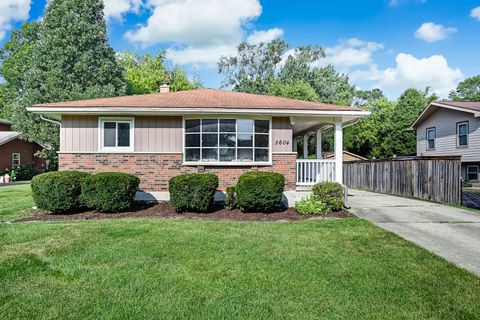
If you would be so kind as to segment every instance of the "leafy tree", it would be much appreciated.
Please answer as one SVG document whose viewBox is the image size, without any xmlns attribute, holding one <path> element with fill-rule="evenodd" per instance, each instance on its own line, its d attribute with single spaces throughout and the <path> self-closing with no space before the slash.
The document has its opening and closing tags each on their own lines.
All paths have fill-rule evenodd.
<svg viewBox="0 0 480 320">
<path fill-rule="evenodd" d="M 255 45 L 244 42 L 240 44 L 237 49 L 237 55 L 228 57 L 222 56 L 218 63 L 218 72 L 224 75 L 224 79 L 222 83 L 223 87 L 231 87 L 236 91 L 251 93 L 265 94 L 268 90 L 269 85 L 276 76 L 277 70 L 282 59 L 288 48 L 288 44 L 285 41 L 277 39 L 269 43 L 262 43 Z"/>
<path fill-rule="evenodd" d="M 288 98 L 310 101 L 319 101 L 318 97 L 314 89 L 308 83 L 303 80 L 295 80 L 287 82 L 284 82 L 278 79 L 274 79 L 270 84 L 268 90 L 268 94 L 270 95 Z"/>
<path fill-rule="evenodd" d="M 176 91 L 193 89 L 202 85 L 197 81 L 193 82 L 189 81 L 185 71 L 176 65 L 172 70 L 167 69 L 165 58 L 165 52 L 163 51 L 153 57 L 149 54 L 142 56 L 132 52 L 125 52 L 118 54 L 117 58 L 120 64 L 125 70 L 124 76 L 128 87 L 127 94 L 145 94 L 158 92 L 161 84 L 169 82 L 171 90 Z"/>
<path fill-rule="evenodd" d="M 458 84 L 456 90 L 450 92 L 449 99 L 456 101 L 480 101 L 480 74 L 466 79 Z"/>
<path fill-rule="evenodd" d="M 312 69 L 308 79 L 309 84 L 314 88 L 318 96 L 320 102 L 333 104 L 347 106 L 351 106 L 355 92 L 355 87 L 349 83 L 348 75 L 337 72 L 332 65 L 328 65 L 327 67 L 315 68 Z"/>
<path fill-rule="evenodd" d="M 16 129 L 22 132 L 24 138 L 47 144 L 52 148 L 52 156 L 58 148 L 58 127 L 41 120 L 35 115 L 26 111 L 26 107 L 32 104 L 121 95 L 126 92 L 126 84 L 123 78 L 123 71 L 117 62 L 115 54 L 108 41 L 105 21 L 103 15 L 103 0 L 51 0 L 48 4 L 44 18 L 39 23 L 26 23 L 18 30 L 13 32 L 10 40 L 5 43 L 1 51 L 2 65 L 1 72 L 7 83 L 7 106 L 12 109 Z"/>
<path fill-rule="evenodd" d="M 350 105 L 353 100 L 355 89 L 350 83 L 347 75 L 338 73 L 333 66 L 319 67 L 314 67 L 315 63 L 325 57 L 324 50 L 319 46 L 306 45 L 298 47 L 288 52 L 288 44 L 282 40 L 275 40 L 269 43 L 262 43 L 255 45 L 244 43 L 239 45 L 237 55 L 229 57 L 222 57 L 218 64 L 220 73 L 224 75 L 223 86 L 230 86 L 237 91 L 293 97 L 297 99 L 309 100 L 342 105 Z M 314 98 L 311 88 L 316 93 Z M 290 85 L 295 88 L 286 88 Z"/>
<path fill-rule="evenodd" d="M 392 113 L 390 120 L 390 125 L 388 135 L 385 143 L 390 146 L 390 155 L 408 155 L 415 154 L 416 150 L 416 136 L 414 131 L 409 130 L 410 127 L 427 105 L 438 98 L 436 95 L 429 95 L 429 87 L 425 91 L 421 91 L 414 89 L 407 89 L 400 97 Z"/>
</svg>

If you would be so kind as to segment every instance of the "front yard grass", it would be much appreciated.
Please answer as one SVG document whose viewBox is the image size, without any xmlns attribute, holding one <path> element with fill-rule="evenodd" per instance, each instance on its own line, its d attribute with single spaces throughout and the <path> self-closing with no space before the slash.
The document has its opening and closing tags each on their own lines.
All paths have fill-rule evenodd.
<svg viewBox="0 0 480 320">
<path fill-rule="evenodd" d="M 2 186 L 0 188 L 0 222 L 8 221 L 20 218 L 27 217 L 31 215 L 28 211 L 31 210 L 34 205 L 30 184 L 18 184 L 20 185 Z"/>
<path fill-rule="evenodd" d="M 121 219 L 73 222 L 0 224 L 0 319 L 37 319 L 41 318 L 82 319 L 127 319 L 148 318 L 171 319 L 319 319 L 480 319 L 480 279 L 434 255 L 361 219 L 313 220 L 298 222 L 238 222 L 172 219 Z M 0 195 L 9 190 L 0 188 Z"/>
</svg>

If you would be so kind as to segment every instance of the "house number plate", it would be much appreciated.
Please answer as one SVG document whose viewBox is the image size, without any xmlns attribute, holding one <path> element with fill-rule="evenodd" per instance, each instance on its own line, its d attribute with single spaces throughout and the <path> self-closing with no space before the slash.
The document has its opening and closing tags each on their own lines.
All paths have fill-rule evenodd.
<svg viewBox="0 0 480 320">
<path fill-rule="evenodd" d="M 275 140 L 275 145 L 289 145 L 290 141 L 286 140 Z"/>
</svg>

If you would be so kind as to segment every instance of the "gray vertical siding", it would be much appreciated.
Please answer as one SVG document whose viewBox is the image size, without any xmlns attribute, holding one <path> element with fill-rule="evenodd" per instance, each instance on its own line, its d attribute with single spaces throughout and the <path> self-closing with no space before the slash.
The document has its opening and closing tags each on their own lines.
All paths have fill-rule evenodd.
<svg viewBox="0 0 480 320">
<path fill-rule="evenodd" d="M 175 153 L 183 151 L 183 138 L 182 117 L 178 116 L 136 116 L 135 121 L 134 140 L 135 152 L 154 152 Z M 62 125 L 60 135 L 60 152 L 96 152 L 99 150 L 98 141 L 99 143 L 98 116 L 88 116 L 64 115 L 62 118 Z M 272 119 L 272 152 L 292 152 L 292 146 L 293 130 L 289 117 L 278 117 Z M 276 141 L 285 141 L 289 144 L 275 144 Z"/>
<path fill-rule="evenodd" d="M 471 114 L 459 111 L 441 108 L 437 111 L 418 127 L 417 132 L 417 156 L 462 156 L 462 162 L 471 162 L 480 161 L 480 119 L 475 117 Z M 457 148 L 456 126 L 458 122 L 468 121 L 469 125 L 468 148 Z M 426 128 L 436 127 L 436 131 L 435 150 L 427 150 L 426 135 Z"/>
<path fill-rule="evenodd" d="M 182 117 L 162 117 L 150 116 L 148 117 L 135 117 L 134 143 L 136 152 L 182 152 Z M 62 118 L 62 126 L 60 134 L 60 152 L 95 152 L 99 150 L 98 145 L 99 138 L 98 121 L 98 116 L 80 116 L 64 115 Z"/>
<path fill-rule="evenodd" d="M 98 116 L 80 116 L 64 115 L 62 118 L 62 125 L 60 135 L 60 151 L 76 151 L 85 152 L 98 150 Z"/>
<path fill-rule="evenodd" d="M 182 117 L 149 116 L 143 116 L 141 117 L 135 117 L 135 152 L 182 152 Z"/>
<path fill-rule="evenodd" d="M 286 117 L 273 117 L 272 120 L 272 152 L 278 152 L 276 153 L 287 152 L 293 152 L 293 130 L 292 126 L 290 122 L 290 118 Z M 288 144 L 283 143 L 285 140 Z M 282 143 L 275 143 L 282 141 Z"/>
</svg>

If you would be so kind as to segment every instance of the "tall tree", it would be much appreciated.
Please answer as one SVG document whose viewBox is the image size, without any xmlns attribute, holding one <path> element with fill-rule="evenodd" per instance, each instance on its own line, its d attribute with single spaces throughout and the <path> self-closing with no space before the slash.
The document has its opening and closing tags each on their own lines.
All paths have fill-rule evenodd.
<svg viewBox="0 0 480 320">
<path fill-rule="evenodd" d="M 222 56 L 218 63 L 218 71 L 225 76 L 221 86 L 227 87 L 231 87 L 236 91 L 264 94 L 268 91 L 268 86 L 275 77 L 280 63 L 288 48 L 288 44 L 285 41 L 276 39 L 271 42 L 254 45 L 244 42 L 240 44 L 237 49 L 237 55 L 228 57 Z"/>
<path fill-rule="evenodd" d="M 388 131 L 387 142 L 391 149 L 391 155 L 408 155 L 415 154 L 416 148 L 416 137 L 415 132 L 409 130 L 410 127 L 427 105 L 438 98 L 438 96 L 429 93 L 429 87 L 425 91 L 421 91 L 414 89 L 408 89 L 400 96 L 391 116 L 389 132 Z"/>
<path fill-rule="evenodd" d="M 117 55 L 118 60 L 120 64 L 124 69 L 124 76 L 127 83 L 127 94 L 145 94 L 158 92 L 161 84 L 168 83 L 172 91 L 177 91 L 193 89 L 201 86 L 201 82 L 195 79 L 192 81 L 189 80 L 185 71 L 177 66 L 170 69 L 166 66 L 165 52 L 163 51 L 153 57 L 150 54 L 142 55 L 132 52 L 123 52 Z"/>
<path fill-rule="evenodd" d="M 12 106 L 15 128 L 23 133 L 24 138 L 37 141 L 49 145 L 52 149 L 52 155 L 58 148 L 58 127 L 41 120 L 37 116 L 26 111 L 26 107 L 36 103 L 42 103 L 89 98 L 121 95 L 126 92 L 126 84 L 123 78 L 123 71 L 117 62 L 114 51 L 109 45 L 103 11 L 104 6 L 102 0 L 50 0 L 44 18 L 37 24 L 26 24 L 7 41 L 2 50 L 2 73 L 9 87 L 9 92 L 15 94 L 8 98 L 8 105 Z"/>
<path fill-rule="evenodd" d="M 295 99 L 310 101 L 318 101 L 319 99 L 314 89 L 311 85 L 303 80 L 282 81 L 278 79 L 274 79 L 269 85 L 268 90 L 269 95 L 281 97 Z"/>
<path fill-rule="evenodd" d="M 306 45 L 298 47 L 293 50 L 288 50 L 288 44 L 282 40 L 275 40 L 269 43 L 262 43 L 255 45 L 244 43 L 239 45 L 237 55 L 229 57 L 222 57 L 218 64 L 220 73 L 224 75 L 223 85 L 232 87 L 235 91 L 286 96 L 302 99 L 342 105 L 351 105 L 354 95 L 355 89 L 349 82 L 348 76 L 337 72 L 333 66 L 315 67 L 315 63 L 325 57 L 324 50 L 319 46 Z M 312 88 L 315 93 L 316 97 L 311 94 Z M 293 88 L 286 88 L 293 85 Z"/>
<path fill-rule="evenodd" d="M 480 74 L 466 79 L 458 84 L 456 90 L 450 92 L 449 99 L 456 101 L 480 101 Z"/>
</svg>

